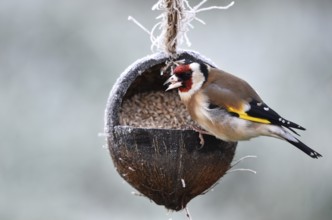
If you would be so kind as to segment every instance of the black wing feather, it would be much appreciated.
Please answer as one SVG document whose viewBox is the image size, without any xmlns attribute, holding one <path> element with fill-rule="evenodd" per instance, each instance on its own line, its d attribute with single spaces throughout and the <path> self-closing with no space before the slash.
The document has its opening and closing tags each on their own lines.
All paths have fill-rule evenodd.
<svg viewBox="0 0 332 220">
<path fill-rule="evenodd" d="M 264 103 L 263 102 L 259 102 L 255 100 L 253 100 L 249 103 L 250 105 L 250 110 L 246 112 L 249 116 L 260 118 L 263 118 L 268 120 L 273 124 L 286 127 L 287 128 L 296 134 L 298 134 L 291 128 L 302 130 L 306 130 L 303 127 L 295 123 L 285 119 L 282 117 L 276 112 Z"/>
</svg>

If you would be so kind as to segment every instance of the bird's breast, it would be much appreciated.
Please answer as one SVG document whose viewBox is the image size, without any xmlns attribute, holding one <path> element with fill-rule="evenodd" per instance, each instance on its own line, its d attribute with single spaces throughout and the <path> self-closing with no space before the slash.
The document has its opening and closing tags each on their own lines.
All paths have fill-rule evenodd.
<svg viewBox="0 0 332 220">
<path fill-rule="evenodd" d="M 200 93 L 196 93 L 190 97 L 184 96 L 179 95 L 186 106 L 189 113 L 192 118 L 199 123 L 206 120 L 209 120 L 208 105 L 208 99 L 204 94 Z"/>
<path fill-rule="evenodd" d="M 260 133 L 260 124 L 241 119 L 232 115 L 228 113 L 226 109 L 219 108 L 211 109 L 209 107 L 208 97 L 201 93 L 197 93 L 186 100 L 180 97 L 185 104 L 191 117 L 195 121 L 204 129 L 218 138 L 227 141 L 232 141 L 247 140 L 254 137 L 258 136 Z"/>
</svg>

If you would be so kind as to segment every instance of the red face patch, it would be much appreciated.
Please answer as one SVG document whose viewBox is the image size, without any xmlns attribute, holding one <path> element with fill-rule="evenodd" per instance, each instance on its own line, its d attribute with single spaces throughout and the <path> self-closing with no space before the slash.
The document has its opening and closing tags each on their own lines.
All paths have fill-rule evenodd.
<svg viewBox="0 0 332 220">
<path fill-rule="evenodd" d="M 173 71 L 173 74 L 178 76 L 177 77 L 182 81 L 182 86 L 178 88 L 180 92 L 188 92 L 191 88 L 193 83 L 192 80 L 192 71 L 188 63 L 187 65 L 186 65 L 180 65 L 176 67 Z"/>
<path fill-rule="evenodd" d="M 191 71 L 190 66 L 189 68 L 189 64 L 187 65 L 180 65 L 175 68 L 173 72 L 173 73 L 177 75 L 178 74 L 189 72 Z"/>
<path fill-rule="evenodd" d="M 181 87 L 179 87 L 179 91 L 182 92 L 187 92 L 191 89 L 192 85 L 193 84 L 191 79 L 187 80 L 182 83 L 185 84 Z"/>
</svg>

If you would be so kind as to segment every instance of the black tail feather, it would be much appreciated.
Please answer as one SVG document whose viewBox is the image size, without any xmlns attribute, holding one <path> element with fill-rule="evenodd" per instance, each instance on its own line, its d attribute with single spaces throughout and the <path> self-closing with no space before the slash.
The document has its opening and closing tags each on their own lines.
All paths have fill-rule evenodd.
<svg viewBox="0 0 332 220">
<path fill-rule="evenodd" d="M 284 126 L 289 129 L 292 128 L 302 130 L 306 130 L 305 128 L 291 121 L 286 120 L 282 118 L 279 118 L 279 125 L 280 125 Z"/>
<path fill-rule="evenodd" d="M 293 141 L 289 140 L 285 140 L 288 142 L 304 152 L 305 153 L 311 157 L 317 159 L 320 157 L 322 157 L 322 155 L 312 149 L 297 139 L 296 139 L 298 142 Z"/>
<path fill-rule="evenodd" d="M 285 127 L 288 129 L 292 132 L 298 136 L 300 136 L 300 134 L 299 134 L 293 129 L 289 127 Z"/>
</svg>

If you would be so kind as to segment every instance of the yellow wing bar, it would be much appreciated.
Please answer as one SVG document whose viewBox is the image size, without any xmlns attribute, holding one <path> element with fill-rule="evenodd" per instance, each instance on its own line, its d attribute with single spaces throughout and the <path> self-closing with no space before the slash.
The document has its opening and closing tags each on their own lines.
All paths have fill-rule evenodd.
<svg viewBox="0 0 332 220">
<path fill-rule="evenodd" d="M 269 120 L 261 118 L 254 117 L 250 116 L 246 113 L 242 111 L 240 111 L 231 107 L 227 107 L 227 109 L 230 113 L 231 112 L 235 113 L 239 115 L 239 118 L 246 120 L 252 121 L 255 122 L 267 124 L 271 124 L 271 122 Z"/>
</svg>

